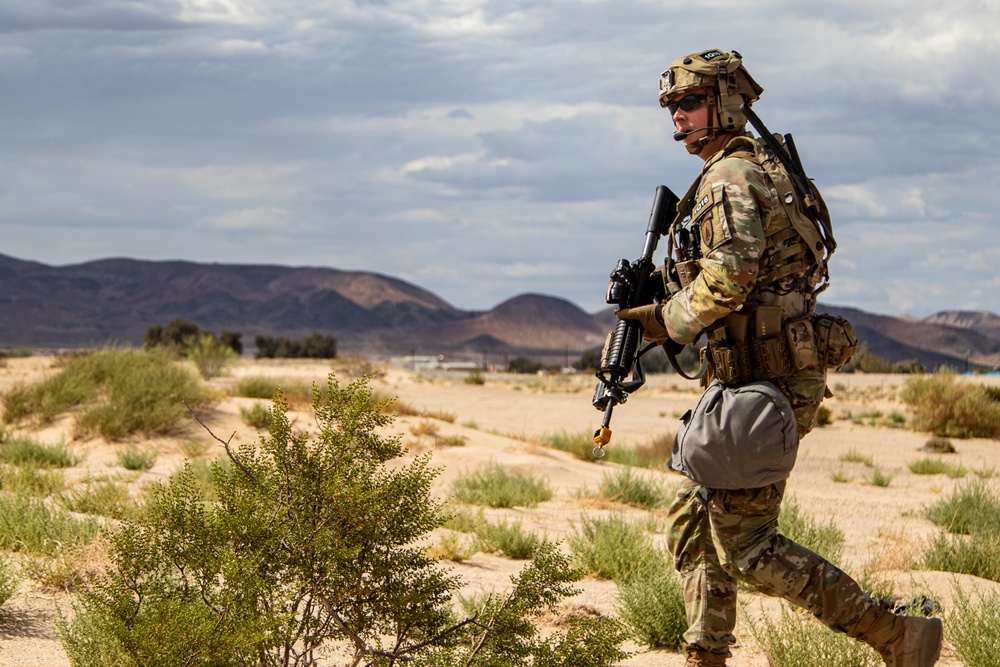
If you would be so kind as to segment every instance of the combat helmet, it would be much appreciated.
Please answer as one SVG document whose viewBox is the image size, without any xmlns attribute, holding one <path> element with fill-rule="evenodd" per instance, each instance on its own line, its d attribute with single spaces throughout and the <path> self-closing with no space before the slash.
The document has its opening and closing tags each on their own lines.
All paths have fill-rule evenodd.
<svg viewBox="0 0 1000 667">
<path fill-rule="evenodd" d="M 715 49 L 687 55 L 675 61 L 661 74 L 659 100 L 662 107 L 666 107 L 670 99 L 682 96 L 688 91 L 705 88 L 715 92 L 708 99 L 709 104 L 715 105 L 721 125 L 720 130 L 724 132 L 740 131 L 746 124 L 746 116 L 739 110 L 744 101 L 749 105 L 758 99 L 763 90 L 742 65 L 742 56 L 736 51 L 727 52 Z M 712 123 L 714 114 L 709 114 L 709 118 Z"/>
</svg>

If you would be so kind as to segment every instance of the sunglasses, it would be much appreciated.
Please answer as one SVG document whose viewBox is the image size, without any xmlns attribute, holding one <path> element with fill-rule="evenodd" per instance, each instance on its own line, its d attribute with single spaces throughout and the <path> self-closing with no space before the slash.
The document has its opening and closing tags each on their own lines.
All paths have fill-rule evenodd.
<svg viewBox="0 0 1000 667">
<path fill-rule="evenodd" d="M 694 111 L 704 103 L 708 96 L 707 94 L 689 94 L 678 100 L 668 102 L 666 106 L 670 113 L 674 114 L 678 108 L 686 112 Z"/>
</svg>

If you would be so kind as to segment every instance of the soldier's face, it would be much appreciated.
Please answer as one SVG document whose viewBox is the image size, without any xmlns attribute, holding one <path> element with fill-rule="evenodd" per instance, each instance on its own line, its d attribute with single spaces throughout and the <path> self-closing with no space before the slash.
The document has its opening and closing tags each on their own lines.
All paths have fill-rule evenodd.
<svg viewBox="0 0 1000 667">
<path fill-rule="evenodd" d="M 709 109 L 715 109 L 707 104 L 708 96 L 713 93 L 708 89 L 704 88 L 686 92 L 683 96 L 671 99 L 667 107 L 672 113 L 672 119 L 678 131 L 696 130 L 682 139 L 690 153 L 697 154 L 706 159 L 712 155 L 718 149 L 713 144 L 720 143 L 724 145 L 725 139 L 716 139 L 707 146 L 699 146 L 697 142 L 707 134 L 706 127 L 719 128 L 719 121 L 716 116 L 709 124 Z"/>
<path fill-rule="evenodd" d="M 668 107 L 672 113 L 672 118 L 678 131 L 686 131 L 706 127 L 708 117 L 707 90 L 703 88 L 687 92 L 683 95 L 670 100 Z M 704 136 L 705 132 L 700 130 L 688 136 L 684 141 L 688 143 Z"/>
</svg>

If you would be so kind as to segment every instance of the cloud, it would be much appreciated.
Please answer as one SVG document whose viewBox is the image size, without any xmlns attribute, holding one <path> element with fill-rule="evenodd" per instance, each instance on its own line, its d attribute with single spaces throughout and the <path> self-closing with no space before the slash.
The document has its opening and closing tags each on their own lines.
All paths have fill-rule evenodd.
<svg viewBox="0 0 1000 667">
<path fill-rule="evenodd" d="M 618 258 L 638 256 L 655 186 L 662 182 L 682 194 L 701 165 L 672 140 L 669 119 L 656 102 L 658 73 L 676 57 L 708 47 L 737 48 L 766 91 L 755 107 L 773 131 L 793 132 L 807 169 L 830 205 L 839 242 L 832 287 L 822 298 L 879 312 L 924 314 L 970 302 L 1000 312 L 995 290 L 997 189 L 1000 134 L 993 128 L 999 93 L 980 64 L 997 60 L 1000 7 L 978 0 L 888 0 L 883 3 L 853 0 L 822 6 L 786 0 L 761 0 L 751 11 L 735 0 L 701 2 L 695 21 L 680 3 L 639 0 L 298 0 L 103 0 L 0 2 L 0 138 L 0 227 L 9 251 L 42 262 L 65 263 L 110 256 L 310 265 L 378 271 L 414 281 L 460 307 L 484 308 L 526 291 L 554 294 L 594 311 L 602 307 L 608 273 Z"/>
<path fill-rule="evenodd" d="M 260 208 L 256 209 L 242 209 L 229 211 L 211 218 L 206 221 L 208 225 L 221 230 L 232 231 L 263 230 L 271 230 L 285 226 L 289 217 L 289 211 L 277 208 Z"/>
</svg>

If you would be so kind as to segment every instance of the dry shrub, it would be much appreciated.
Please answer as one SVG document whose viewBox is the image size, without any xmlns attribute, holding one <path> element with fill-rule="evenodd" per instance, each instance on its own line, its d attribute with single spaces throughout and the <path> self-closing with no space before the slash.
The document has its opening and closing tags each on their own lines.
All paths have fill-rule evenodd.
<svg viewBox="0 0 1000 667">
<path fill-rule="evenodd" d="M 676 434 L 673 432 L 666 432 L 653 436 L 645 443 L 635 447 L 634 450 L 636 457 L 644 463 L 640 467 L 659 468 L 666 468 L 671 456 L 673 444 Z"/>
<path fill-rule="evenodd" d="M 965 438 L 972 437 L 1000 437 L 1000 402 L 992 392 L 982 385 L 957 381 L 954 373 L 940 372 L 929 376 L 915 377 L 908 379 L 901 394 L 901 400 L 910 407 L 913 413 L 912 428 L 918 431 L 927 431 L 937 436 Z"/>
<path fill-rule="evenodd" d="M 866 569 L 873 572 L 902 571 L 916 569 L 920 559 L 919 544 L 917 540 L 903 528 L 888 529 L 882 527 L 876 531 L 875 540 L 871 548 L 872 555 L 870 563 Z"/>
</svg>

